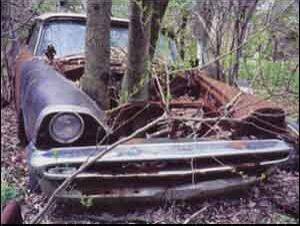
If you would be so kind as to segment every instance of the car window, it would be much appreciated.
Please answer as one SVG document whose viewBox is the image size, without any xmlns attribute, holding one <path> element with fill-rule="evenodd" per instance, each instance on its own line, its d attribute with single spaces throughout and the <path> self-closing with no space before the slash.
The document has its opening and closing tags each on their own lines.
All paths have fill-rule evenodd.
<svg viewBox="0 0 300 226">
<path fill-rule="evenodd" d="M 128 44 L 128 29 L 126 28 L 118 28 L 116 27 L 111 29 L 111 45 L 112 47 L 116 47 L 127 48 Z"/>
<path fill-rule="evenodd" d="M 53 45 L 55 48 L 57 53 L 56 54 L 57 57 L 65 56 L 75 54 L 84 53 L 85 41 L 86 26 L 84 22 L 76 21 L 56 21 L 45 24 L 44 29 L 36 55 L 40 56 L 45 54 L 47 49 L 48 45 Z M 112 47 L 117 47 L 126 48 L 128 45 L 128 28 L 120 27 L 112 27 L 111 32 L 111 43 Z M 162 36 L 159 41 L 157 53 L 171 57 L 171 51 L 170 44 L 168 39 Z"/>
<path fill-rule="evenodd" d="M 159 39 L 159 43 L 157 44 L 156 55 L 166 58 L 166 60 L 174 61 L 175 62 L 177 57 L 177 53 L 175 41 L 172 40 L 161 34 Z"/>
<path fill-rule="evenodd" d="M 56 52 L 56 56 L 60 57 L 62 56 L 75 54 L 84 52 L 85 34 L 86 28 L 84 23 L 71 21 L 63 22 L 51 22 L 44 25 L 44 29 L 42 35 L 36 55 L 44 55 L 49 45 L 54 45 Z"/>
</svg>

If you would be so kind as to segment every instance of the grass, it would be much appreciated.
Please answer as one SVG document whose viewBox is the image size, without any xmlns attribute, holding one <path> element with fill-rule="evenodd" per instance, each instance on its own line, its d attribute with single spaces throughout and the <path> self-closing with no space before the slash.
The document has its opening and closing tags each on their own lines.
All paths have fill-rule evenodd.
<svg viewBox="0 0 300 226">
<path fill-rule="evenodd" d="M 247 60 L 241 63 L 241 67 L 240 78 L 246 79 L 250 81 L 254 78 L 256 78 L 255 82 L 253 87 L 258 95 L 264 97 L 270 97 L 271 95 L 271 100 L 277 103 L 281 106 L 285 108 L 290 115 L 295 118 L 299 118 L 299 68 L 295 67 L 297 66 L 295 61 L 282 61 L 274 62 L 270 60 L 263 59 L 259 56 L 253 59 Z"/>
<path fill-rule="evenodd" d="M 8 174 L 5 169 L 1 169 L 1 212 L 7 203 L 8 202 L 14 199 L 20 198 L 20 191 L 17 184 L 12 184 L 8 182 L 8 179 L 11 175 L 12 174 Z"/>
<path fill-rule="evenodd" d="M 8 185 L 6 182 L 1 182 L 1 210 L 2 210 L 6 203 L 11 200 L 17 197 L 18 195 L 17 189 L 13 186 Z"/>
<path fill-rule="evenodd" d="M 255 59 L 251 60 L 247 60 L 241 64 L 241 70 L 240 74 L 241 78 L 243 78 L 251 80 L 254 76 L 257 76 L 257 80 L 256 85 L 264 83 L 271 89 L 275 91 L 276 90 L 280 90 L 284 88 L 288 88 L 289 82 L 290 84 L 289 91 L 299 96 L 299 70 L 294 71 L 296 67 L 296 63 L 292 61 L 286 61 L 274 62 L 269 60 L 259 59 Z"/>
</svg>

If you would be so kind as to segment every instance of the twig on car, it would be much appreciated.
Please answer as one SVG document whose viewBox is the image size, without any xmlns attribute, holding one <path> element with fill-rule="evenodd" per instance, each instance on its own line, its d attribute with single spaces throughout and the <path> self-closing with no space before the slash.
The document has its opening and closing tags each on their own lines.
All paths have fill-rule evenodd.
<svg viewBox="0 0 300 226">
<path fill-rule="evenodd" d="M 167 108 L 169 112 L 170 108 L 169 110 L 170 106 L 171 95 L 170 82 L 170 76 L 167 64 L 165 62 L 164 66 L 165 64 L 166 79 L 166 83 L 167 95 L 166 100 L 167 98 Z"/>
<path fill-rule="evenodd" d="M 185 117 L 169 117 L 173 120 L 184 121 L 191 121 L 203 123 L 213 123 L 219 120 L 221 120 L 221 122 L 225 121 L 226 122 L 241 123 L 241 121 L 237 119 L 227 117 L 219 118 L 221 117 L 209 118 L 201 118 Z"/>
<path fill-rule="evenodd" d="M 201 210 L 200 210 L 193 214 L 192 216 L 185 220 L 183 224 L 188 224 L 202 213 L 206 210 L 207 210 L 208 206 L 203 207 Z"/>
<path fill-rule="evenodd" d="M 170 129 L 169 128 L 165 128 L 152 134 L 148 134 L 148 138 L 150 139 L 159 137 L 163 135 L 169 134 L 170 133 Z"/>
<path fill-rule="evenodd" d="M 167 103 L 166 98 L 164 94 L 162 86 L 157 75 L 154 73 L 153 76 L 158 86 L 158 87 L 162 101 L 165 106 L 167 106 Z"/>
<path fill-rule="evenodd" d="M 112 128 L 113 128 L 113 133 L 117 131 L 123 127 L 124 126 L 131 122 L 139 116 L 146 110 L 147 110 L 147 107 L 148 109 L 150 105 L 148 103 L 144 108 L 139 111 L 131 117 L 116 128 L 115 129 L 115 125 L 116 123 L 118 118 L 115 118 Z M 120 117 L 121 113 L 120 114 L 118 117 Z"/>
<path fill-rule="evenodd" d="M 234 108 L 238 102 L 239 98 L 243 95 L 243 92 L 241 91 L 234 97 L 233 97 L 231 101 L 223 108 L 224 110 L 224 115 L 218 119 L 215 123 L 202 137 L 202 138 L 206 138 L 216 127 L 230 115 L 230 109 Z"/>
</svg>

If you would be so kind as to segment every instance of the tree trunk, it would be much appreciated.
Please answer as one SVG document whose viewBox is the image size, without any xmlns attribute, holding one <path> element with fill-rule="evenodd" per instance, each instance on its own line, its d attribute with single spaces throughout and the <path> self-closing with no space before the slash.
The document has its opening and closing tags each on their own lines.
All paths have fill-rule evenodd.
<svg viewBox="0 0 300 226">
<path fill-rule="evenodd" d="M 87 24 L 86 47 L 86 63 L 85 74 L 82 80 L 82 88 L 91 98 L 95 100 L 100 107 L 105 110 L 109 108 L 108 82 L 110 75 L 110 36 L 111 16 L 111 12 L 112 4 L 111 0 L 88 0 L 87 7 Z"/>
<path fill-rule="evenodd" d="M 209 49 L 210 46 L 213 42 L 213 40 L 210 40 L 212 35 L 211 32 L 212 23 L 214 15 L 214 11 L 212 6 L 211 5 L 212 3 L 208 0 L 203 0 L 201 1 L 197 1 L 193 11 L 193 25 L 192 29 L 194 34 L 197 39 L 198 44 L 197 49 L 197 56 L 199 64 L 198 66 L 201 67 L 205 66 L 209 61 L 210 50 Z"/>
<path fill-rule="evenodd" d="M 153 1 L 145 0 L 130 0 L 130 16 L 129 35 L 128 66 L 127 71 L 123 80 L 122 89 L 121 100 L 122 102 L 133 101 L 144 101 L 149 98 L 149 94 L 148 87 L 150 72 L 150 50 L 151 28 L 151 20 L 153 5 Z"/>
<path fill-rule="evenodd" d="M 4 107 L 10 103 L 12 98 L 12 92 L 13 92 L 12 88 L 11 79 L 9 75 L 7 61 L 7 50 L 9 43 L 9 39 L 5 38 L 1 38 L 1 104 L 1 108 Z M 8 33 L 8 31 L 12 29 L 10 25 L 11 25 L 11 2 L 8 0 L 1 3 L 1 37 L 3 33 Z"/>
<path fill-rule="evenodd" d="M 161 0 L 159 1 L 155 1 L 153 5 L 153 10 L 151 26 L 151 35 L 150 52 L 150 56 L 151 60 L 154 58 L 157 42 L 158 41 L 161 29 L 161 24 L 166 11 L 169 3 L 169 0 Z"/>
<path fill-rule="evenodd" d="M 180 27 L 178 32 L 179 38 L 179 46 L 180 44 L 179 53 L 180 57 L 183 63 L 185 60 L 185 53 L 186 49 L 185 48 L 186 36 L 186 32 L 188 20 L 188 15 L 185 9 L 183 9 L 181 13 L 182 15 L 182 19 Z"/>
<path fill-rule="evenodd" d="M 198 53 L 199 65 L 197 66 L 202 67 L 205 65 L 209 62 L 209 37 L 207 35 L 203 35 L 202 37 L 203 38 L 198 40 Z"/>
<path fill-rule="evenodd" d="M 236 24 L 235 28 L 236 42 L 235 48 L 239 48 L 236 50 L 235 57 L 236 59 L 233 67 L 233 71 L 231 75 L 229 77 L 229 82 L 231 85 L 235 85 L 235 83 L 238 79 L 239 77 L 240 65 L 240 59 L 242 58 L 243 54 L 243 49 L 238 47 L 242 45 L 245 42 L 247 30 L 249 26 L 250 20 L 253 16 L 255 12 L 258 2 L 258 0 L 254 0 L 242 1 L 240 0 L 238 3 L 238 9 L 236 15 Z"/>
<path fill-rule="evenodd" d="M 56 3 L 56 7 L 58 12 L 74 12 L 78 13 L 84 10 L 85 6 L 84 8 L 83 2 L 80 1 L 82 0 L 58 0 Z"/>
</svg>

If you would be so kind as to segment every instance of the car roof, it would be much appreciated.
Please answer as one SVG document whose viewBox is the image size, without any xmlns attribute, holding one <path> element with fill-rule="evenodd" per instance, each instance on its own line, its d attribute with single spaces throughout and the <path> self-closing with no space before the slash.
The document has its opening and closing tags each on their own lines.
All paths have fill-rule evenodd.
<svg viewBox="0 0 300 226">
<path fill-rule="evenodd" d="M 70 13 L 45 13 L 35 18 L 36 20 L 44 22 L 44 21 L 55 20 L 62 20 L 71 19 L 86 20 L 87 17 L 86 14 Z M 127 19 L 112 17 L 112 22 L 118 23 L 126 25 L 128 25 L 129 21 L 128 19 Z"/>
</svg>

